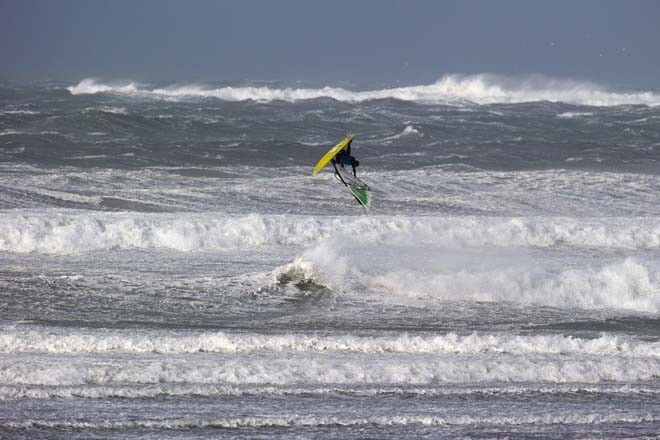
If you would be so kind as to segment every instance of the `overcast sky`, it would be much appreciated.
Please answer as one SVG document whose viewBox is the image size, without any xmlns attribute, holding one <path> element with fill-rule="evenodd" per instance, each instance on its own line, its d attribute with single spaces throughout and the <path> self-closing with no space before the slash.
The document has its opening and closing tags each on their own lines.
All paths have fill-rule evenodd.
<svg viewBox="0 0 660 440">
<path fill-rule="evenodd" d="M 190 81 L 231 80 L 299 80 L 322 84 L 350 83 L 368 85 L 429 83 L 448 73 L 544 74 L 549 76 L 593 80 L 607 84 L 645 88 L 660 88 L 660 1 L 648 0 L 456 1 L 322 0 L 239 1 L 101 0 L 0 0 L 0 78 L 24 80 L 38 79 L 77 80 L 84 78 Z"/>
</svg>

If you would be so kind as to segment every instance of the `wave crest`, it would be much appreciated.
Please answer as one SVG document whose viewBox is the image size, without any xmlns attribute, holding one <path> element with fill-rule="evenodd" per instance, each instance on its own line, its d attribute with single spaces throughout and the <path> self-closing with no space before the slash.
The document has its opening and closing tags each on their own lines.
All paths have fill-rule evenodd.
<svg viewBox="0 0 660 440">
<path fill-rule="evenodd" d="M 200 251 L 251 248 L 269 245 L 308 245 L 344 232 L 364 244 L 431 244 L 439 248 L 455 249 L 475 247 L 501 247 L 522 246 L 542 247 L 577 246 L 632 249 L 654 249 L 660 247 L 660 223 L 653 218 L 636 220 L 611 218 L 606 221 L 564 218 L 516 218 L 439 217 L 376 216 L 350 219 L 337 217 L 316 218 L 311 216 L 287 215 L 262 215 L 228 216 L 220 214 L 191 214 L 183 215 L 155 214 L 71 213 L 67 212 L 35 213 L 18 213 L 8 212 L 3 214 L 3 222 L 0 226 L 0 251 L 23 253 L 68 254 L 110 249 L 161 248 L 183 251 Z"/>
<path fill-rule="evenodd" d="M 639 105 L 655 106 L 660 104 L 660 94 L 649 91 L 615 91 L 591 82 L 549 78 L 541 75 L 511 78 L 487 74 L 476 75 L 445 75 L 433 84 L 360 91 L 353 91 L 337 87 L 309 88 L 273 88 L 266 86 L 228 87 L 213 88 L 196 85 L 173 86 L 153 89 L 139 88 L 132 82 L 128 84 L 106 84 L 97 82 L 93 79 L 85 79 L 68 89 L 73 95 L 105 93 L 124 94 L 150 98 L 177 100 L 196 98 L 214 98 L 229 101 L 239 101 L 250 100 L 266 102 L 277 100 L 292 102 L 320 98 L 329 98 L 345 102 L 359 102 L 382 99 L 393 99 L 432 104 L 450 104 L 470 102 L 478 104 L 519 103 L 541 101 L 562 102 L 571 104 L 595 106 Z"/>
<path fill-rule="evenodd" d="M 89 79 L 84 79 L 74 86 L 66 87 L 72 95 L 80 95 L 91 94 L 106 93 L 129 94 L 138 92 L 138 86 L 133 82 L 126 84 L 108 84 L 98 83 L 95 79 L 87 78 Z"/>
<path fill-rule="evenodd" d="M 561 335 L 522 335 L 473 333 L 468 335 L 449 333 L 443 335 L 405 334 L 394 336 L 377 336 L 297 334 L 271 335 L 267 334 L 238 334 L 227 332 L 172 333 L 165 335 L 149 332 L 129 332 L 116 331 L 103 334 L 83 331 L 62 333 L 47 329 L 23 330 L 19 331 L 4 328 L 0 337 L 0 353 L 93 353 L 117 351 L 135 353 L 185 353 L 208 352 L 217 353 L 282 352 L 335 352 L 380 354 L 387 353 L 444 354 L 482 354 L 503 353 L 516 355 L 535 354 L 561 354 L 633 357 L 660 357 L 660 342 L 649 342 L 626 336 L 603 334 L 598 338 L 590 339 Z"/>
<path fill-rule="evenodd" d="M 660 276 L 656 268 L 628 258 L 621 263 L 617 263 L 598 268 L 574 269 L 567 270 L 555 275 L 545 273 L 541 276 L 535 274 L 533 269 L 522 269 L 508 268 L 490 271 L 472 271 L 464 270 L 426 275 L 415 271 L 403 270 L 376 276 L 371 280 L 371 286 L 411 297 L 444 301 L 460 300 L 494 302 L 506 302 L 542 305 L 556 307 L 577 307 L 587 309 L 614 308 L 656 313 L 660 310 L 660 298 L 657 294 L 660 288 Z"/>
</svg>

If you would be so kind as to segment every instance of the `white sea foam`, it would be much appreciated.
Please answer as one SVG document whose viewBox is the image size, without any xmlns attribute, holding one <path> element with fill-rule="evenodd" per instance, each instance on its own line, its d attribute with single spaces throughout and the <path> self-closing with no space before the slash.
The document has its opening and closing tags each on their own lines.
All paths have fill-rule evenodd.
<svg viewBox="0 0 660 440">
<path fill-rule="evenodd" d="M 341 88 L 330 87 L 316 88 L 271 88 L 267 86 L 253 87 L 229 87 L 213 88 L 196 85 L 175 86 L 151 89 L 139 88 L 133 83 L 119 85 L 99 83 L 92 79 L 85 79 L 68 89 L 73 95 L 82 94 L 109 93 L 136 95 L 146 97 L 172 99 L 199 98 L 214 98 L 231 101 L 253 100 L 258 101 L 282 100 L 291 102 L 319 98 L 330 98 L 347 102 L 358 102 L 388 98 L 425 103 L 445 104 L 468 101 L 479 104 L 532 102 L 537 101 L 563 102 L 581 105 L 606 106 L 621 105 L 660 105 L 660 94 L 649 91 L 615 91 L 589 82 L 547 78 L 542 76 L 534 76 L 511 78 L 485 74 L 478 75 L 446 75 L 433 84 L 363 91 L 352 91 Z"/>
<path fill-rule="evenodd" d="M 589 339 L 560 335 L 547 335 L 529 336 L 505 334 L 487 334 L 475 333 L 467 335 L 452 333 L 441 335 L 408 335 L 374 337 L 347 335 L 326 336 L 320 335 L 298 334 L 270 335 L 266 334 L 237 334 L 224 332 L 174 333 L 167 335 L 144 332 L 113 332 L 95 333 L 79 331 L 62 333 L 53 331 L 4 329 L 0 334 L 0 352 L 9 353 L 91 353 L 116 351 L 138 353 L 191 353 L 202 352 L 239 353 L 259 351 L 329 352 L 386 353 L 473 354 L 491 353 L 524 354 L 563 354 L 634 357 L 660 357 L 660 342 L 646 342 L 629 337 L 605 334 L 596 339 Z"/>
<path fill-rule="evenodd" d="M 89 155 L 77 156 L 73 156 L 72 159 L 85 160 L 90 159 L 94 159 L 107 158 L 108 156 L 104 154 L 100 154 L 98 155 Z M 99 201 L 103 198 L 100 197 L 95 197 L 93 200 L 98 201 Z M 88 200 L 92 200 L 90 197 Z M 44 191 L 39 191 L 42 192 Z"/>
<path fill-rule="evenodd" d="M 2 213 L 3 221 L 0 225 L 0 250 L 23 253 L 68 254 L 107 249 L 162 248 L 186 251 L 252 248 L 267 245 L 305 245 L 323 240 L 339 233 L 351 233 L 352 240 L 372 244 L 401 244 L 416 243 L 451 249 L 474 247 L 503 247 L 522 246 L 545 247 L 578 246 L 632 249 L 652 249 L 660 247 L 660 218 L 627 219 L 623 218 L 593 219 L 551 218 L 421 217 L 395 216 L 379 216 L 347 218 L 288 215 L 259 215 L 229 216 L 221 214 L 181 214 L 97 213 L 62 211 L 40 213 L 7 211 Z M 55 191 L 42 190 L 44 194 L 68 200 L 88 202 L 98 199 Z"/>
<path fill-rule="evenodd" d="M 573 119 L 578 117 L 589 116 L 593 115 L 593 113 L 591 112 L 564 112 L 556 115 L 557 118 L 564 119 Z"/>
<path fill-rule="evenodd" d="M 457 299 L 479 301 L 536 304 L 561 307 L 600 308 L 613 308 L 628 309 L 654 313 L 660 312 L 660 274 L 657 270 L 627 258 L 623 263 L 606 265 L 600 268 L 569 269 L 554 276 L 545 275 L 537 279 L 529 269 L 510 268 L 485 272 L 465 270 L 457 272 L 432 274 L 422 274 L 412 271 L 397 271 L 377 276 L 370 280 L 370 286 L 401 294 L 419 298 L 449 301 Z"/>
<path fill-rule="evenodd" d="M 116 114 L 123 115 L 128 115 L 128 111 L 125 107 L 105 106 L 100 106 L 102 107 L 89 108 L 85 110 L 90 111 L 98 111 L 106 113 Z"/>
<path fill-rule="evenodd" d="M 404 130 L 403 129 L 402 135 L 415 134 L 422 136 L 423 136 L 423 133 L 413 126 L 411 125 L 407 125 Z"/>
<path fill-rule="evenodd" d="M 588 233 L 590 245 L 573 233 L 565 234 L 566 242 L 553 233 L 541 233 L 539 241 L 514 236 L 492 224 L 484 229 L 483 219 L 475 219 L 475 227 L 456 230 L 452 226 L 430 233 L 419 228 L 415 233 L 397 233 L 391 228 L 389 236 L 376 227 L 357 234 L 336 234 L 310 247 L 292 262 L 273 271 L 273 279 L 308 280 L 337 292 L 369 291 L 388 296 L 409 297 L 426 301 L 479 301 L 542 305 L 566 308 L 598 309 L 602 308 L 625 309 L 654 313 L 660 312 L 660 263 L 656 260 L 627 257 L 626 252 L 614 259 L 605 260 L 583 259 L 572 246 L 598 246 L 606 248 L 613 244 L 599 228 Z M 545 247 L 556 247 L 562 260 L 539 258 L 537 252 L 528 246 L 533 243 Z M 535 233 L 549 230 L 542 226 Z M 463 242 L 463 232 L 470 237 Z"/>
<path fill-rule="evenodd" d="M 5 213 L 0 228 L 0 250 L 15 252 L 36 252 L 50 254 L 68 254 L 107 249 L 162 248 L 184 251 L 218 250 L 256 247 L 269 244 L 298 244 L 309 243 L 340 228 L 340 219 L 323 222 L 310 217 L 262 216 L 255 214 L 244 216 L 219 216 L 199 214 L 179 215 L 82 214 L 51 213 L 47 214 L 21 214 Z"/>
<path fill-rule="evenodd" d="M 621 382 L 627 383 L 652 380 L 660 376 L 660 359 L 656 356 L 610 356 L 547 354 L 519 355 L 504 353 L 454 354 L 377 353 L 373 354 L 337 352 L 289 352 L 283 353 L 250 353 L 232 354 L 204 353 L 176 355 L 144 354 L 93 356 L 49 355 L 46 362 L 41 354 L 1 357 L 0 362 L 0 383 L 6 386 L 109 386 L 135 384 L 208 384 L 242 386 L 266 385 L 271 386 L 364 386 L 403 385 L 424 386 L 441 384 L 510 383 L 547 383 L 551 384 Z"/>
<path fill-rule="evenodd" d="M 3 110 L 0 110 L 0 115 L 35 115 L 39 114 L 39 112 L 30 110 L 18 109 L 7 109 Z"/>
<path fill-rule="evenodd" d="M 300 427 L 333 427 L 378 426 L 387 427 L 420 425 L 429 426 L 494 425 L 498 426 L 523 425 L 541 426 L 546 425 L 580 425 L 656 423 L 660 421 L 660 417 L 651 413 L 643 414 L 634 414 L 620 413 L 606 414 L 587 412 L 568 412 L 543 415 L 513 415 L 505 416 L 499 415 L 489 416 L 467 415 L 376 415 L 372 416 L 302 415 L 225 417 L 209 418 L 177 417 L 168 417 L 164 419 L 79 421 L 69 420 L 28 419 L 19 421 L 1 421 L 0 427 L 14 429 L 44 428 L 49 429 L 136 429 L 140 428 L 155 429 L 231 428 Z"/>
<path fill-rule="evenodd" d="M 426 252 L 420 248 L 407 255 L 397 248 L 398 260 L 381 261 L 376 253 L 364 254 L 356 253 L 337 244 L 323 243 L 305 252 L 302 257 L 274 271 L 274 277 L 280 280 L 283 274 L 294 280 L 310 280 L 338 292 L 348 292 L 360 289 L 430 301 L 466 301 L 505 302 L 552 306 L 562 308 L 611 309 L 626 309 L 652 313 L 660 313 L 660 269 L 657 264 L 645 263 L 628 257 L 622 262 L 593 267 L 585 266 L 561 270 L 548 268 L 546 263 L 535 261 L 524 254 L 508 256 L 490 256 L 486 253 Z M 379 248 L 378 252 L 384 253 L 393 252 Z"/>
<path fill-rule="evenodd" d="M 90 386 L 83 385 L 73 386 L 0 386 L 0 400 L 27 398 L 33 399 L 72 398 L 104 399 L 116 397 L 123 398 L 147 398 L 161 396 L 250 396 L 274 395 L 279 396 L 322 395 L 337 394 L 359 396 L 420 396 L 515 395 L 537 394 L 552 395 L 562 394 L 627 395 L 660 395 L 660 388 L 625 384 L 549 384 L 497 384 L 493 386 L 471 386 L 446 384 L 425 386 L 407 386 L 385 385 L 352 387 L 348 385 L 339 386 L 309 385 L 304 386 L 242 385 L 189 384 L 104 385 Z"/>
<path fill-rule="evenodd" d="M 6 129 L 1 131 L 0 132 L 0 136 L 12 135 L 16 135 L 29 134 L 26 132 L 19 131 L 12 129 Z"/>
<path fill-rule="evenodd" d="M 133 82 L 126 84 L 112 83 L 108 84 L 100 83 L 93 79 L 84 79 L 74 86 L 66 87 L 72 95 L 94 94 L 101 93 L 131 94 L 138 91 L 138 86 Z"/>
<path fill-rule="evenodd" d="M 309 280 L 339 293 L 369 290 L 379 294 L 435 301 L 453 301 L 457 300 L 507 302 L 565 307 L 626 309 L 655 313 L 660 310 L 660 262 L 644 255 L 660 246 L 660 220 L 656 218 L 615 219 L 440 217 L 379 216 L 350 218 L 283 215 L 160 214 L 64 212 L 32 213 L 7 211 L 0 226 L 0 251 L 64 255 L 103 250 L 120 251 L 124 249 L 157 248 L 187 252 L 248 250 L 263 247 L 278 247 L 291 257 L 291 263 L 276 268 L 262 282 L 277 284 L 283 279 L 298 281 Z M 617 257 L 604 260 L 572 260 L 583 248 L 596 249 Z M 563 254 L 563 264 L 538 259 L 535 255 L 542 247 Z M 630 249 L 642 252 L 639 258 L 628 257 Z"/>
<path fill-rule="evenodd" d="M 415 127 L 412 125 L 407 125 L 402 132 L 395 135 L 384 138 L 383 141 L 388 141 L 402 138 L 406 136 L 415 135 L 419 137 L 423 137 L 425 135 Z"/>
</svg>

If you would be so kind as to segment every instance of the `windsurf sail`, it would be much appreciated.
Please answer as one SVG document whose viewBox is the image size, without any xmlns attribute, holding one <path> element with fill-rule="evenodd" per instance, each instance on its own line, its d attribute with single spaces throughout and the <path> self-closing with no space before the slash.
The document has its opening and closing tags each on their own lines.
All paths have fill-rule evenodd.
<svg viewBox="0 0 660 440">
<path fill-rule="evenodd" d="M 348 143 L 353 139 L 353 134 L 349 134 L 344 138 L 336 145 L 332 148 L 318 161 L 314 167 L 312 172 L 312 176 L 316 176 L 341 150 L 345 148 Z"/>
<path fill-rule="evenodd" d="M 358 203 L 364 207 L 368 206 L 370 201 L 369 192 L 371 188 L 358 178 L 346 170 L 342 167 L 337 167 L 337 179 L 343 183 L 347 187 Z"/>
<path fill-rule="evenodd" d="M 362 188 L 356 187 L 352 185 L 348 184 L 347 186 L 350 191 L 354 197 L 358 202 L 360 204 L 364 207 L 368 207 L 370 200 L 368 191 Z"/>
</svg>

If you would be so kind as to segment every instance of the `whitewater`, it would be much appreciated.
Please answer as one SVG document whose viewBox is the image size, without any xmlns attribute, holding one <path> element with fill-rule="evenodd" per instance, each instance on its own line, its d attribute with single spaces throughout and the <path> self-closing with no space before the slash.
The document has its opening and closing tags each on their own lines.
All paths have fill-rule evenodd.
<svg viewBox="0 0 660 440">
<path fill-rule="evenodd" d="M 72 83 L 0 84 L 0 437 L 7 438 L 530 438 L 654 438 L 660 430 L 660 91 L 616 88 L 584 81 L 534 75 L 514 77 L 448 74 L 429 84 L 359 87 L 278 82 L 153 83 L 85 78 Z M 354 133 L 353 152 L 361 163 L 357 175 L 372 187 L 373 204 L 365 212 L 327 170 L 311 178 L 311 167 L 327 149 L 349 132 Z"/>
<path fill-rule="evenodd" d="M 552 79 L 537 74 L 516 80 L 512 80 L 491 74 L 480 75 L 446 75 L 433 84 L 419 85 L 359 91 L 336 87 L 308 88 L 274 88 L 266 85 L 256 86 L 240 86 L 210 87 L 193 84 L 173 85 L 165 87 L 145 87 L 133 82 L 105 83 L 90 79 L 84 79 L 76 85 L 67 87 L 71 94 L 76 95 L 107 93 L 167 99 L 196 98 L 215 98 L 231 101 L 255 100 L 265 102 L 275 100 L 291 102 L 326 97 L 341 101 L 356 103 L 368 100 L 385 99 L 389 98 L 426 103 L 445 104 L 463 101 L 484 104 L 547 101 L 599 106 L 624 105 L 660 105 L 660 93 L 645 91 L 612 91 L 590 82 Z"/>
</svg>

